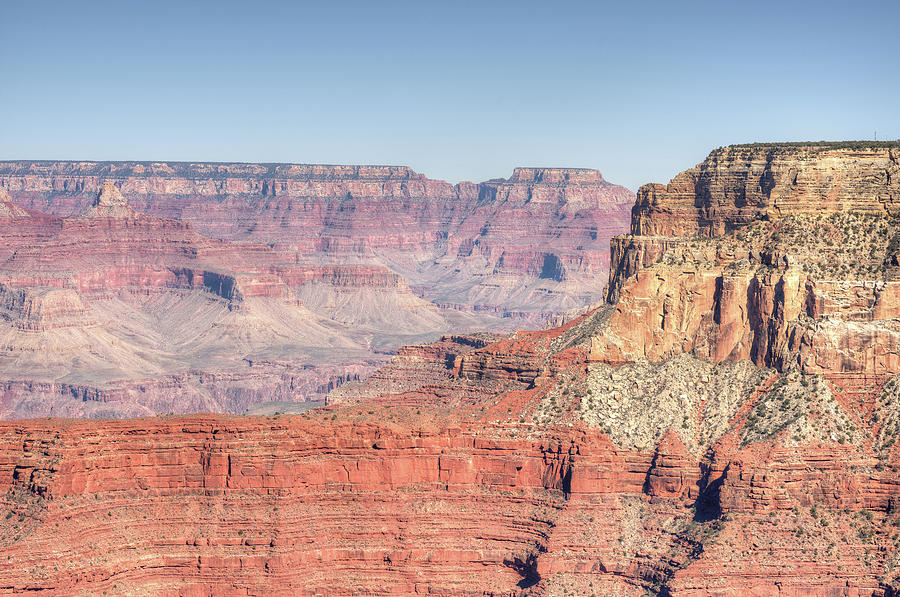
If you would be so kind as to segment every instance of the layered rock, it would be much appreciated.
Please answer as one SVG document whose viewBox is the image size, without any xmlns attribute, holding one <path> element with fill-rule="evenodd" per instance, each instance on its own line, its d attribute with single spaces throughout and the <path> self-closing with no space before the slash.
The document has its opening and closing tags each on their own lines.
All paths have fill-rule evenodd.
<svg viewBox="0 0 900 597">
<path fill-rule="evenodd" d="M 808 372 L 855 371 L 879 374 L 900 372 L 897 267 L 893 260 L 900 189 L 897 173 L 900 150 L 895 144 L 828 144 L 792 146 L 737 146 L 716 150 L 699 166 L 677 176 L 668 186 L 642 186 L 632 217 L 632 234 L 612 240 L 613 263 L 608 299 L 617 305 L 612 325 L 617 332 L 596 340 L 593 351 L 596 360 L 625 361 L 644 357 L 656 360 L 687 350 L 715 361 L 745 359 L 782 369 L 797 365 Z"/>
<path fill-rule="evenodd" d="M 851 142 L 853 143 L 761 144 L 729 146 L 713 151 L 702 164 L 677 176 L 667 185 L 649 184 L 641 187 L 632 215 L 632 234 L 642 236 L 719 236 L 762 217 L 777 218 L 792 214 L 817 214 L 845 211 L 858 211 L 876 214 L 895 213 L 900 209 L 900 147 L 897 143 Z"/>
<path fill-rule="evenodd" d="M 456 335 L 402 349 L 383 370 L 365 381 L 332 390 L 329 405 L 298 416 L 260 417 L 201 416 L 120 421 L 40 420 L 0 424 L 0 493 L 7 516 L 0 518 L 0 587 L 7 591 L 41 590 L 69 594 L 211 594 L 660 595 L 676 596 L 821 595 L 892 597 L 900 592 L 900 389 L 891 337 L 897 327 L 891 214 L 851 215 L 842 211 L 819 218 L 804 212 L 739 223 L 722 238 L 708 239 L 702 223 L 683 235 L 626 237 L 617 241 L 612 294 L 619 302 L 589 311 L 556 328 L 501 337 Z M 523 171 L 517 176 L 532 181 L 539 175 Z"/>
<path fill-rule="evenodd" d="M 406 395 L 414 391 L 422 391 L 426 396 L 441 382 L 447 383 L 457 375 L 461 367 L 462 355 L 487 346 L 497 339 L 496 335 L 480 334 L 468 336 L 444 336 L 437 343 L 401 347 L 388 365 L 384 366 L 363 382 L 345 384 L 328 394 L 327 400 L 330 405 L 365 399 L 384 399 L 396 395 Z"/>
<path fill-rule="evenodd" d="M 61 225 L 61 219 L 56 217 L 24 209 L 13 203 L 5 188 L 0 185 L 0 262 L 9 258 L 18 248 L 55 233 Z"/>
<path fill-rule="evenodd" d="M 0 162 L 0 185 L 5 186 L 19 204 L 66 217 L 90 210 L 105 181 L 114 181 L 136 211 L 187 222 L 204 235 L 226 239 L 260 241 L 301 253 L 306 264 L 371 264 L 387 266 L 404 276 L 410 286 L 431 302 L 464 310 L 529 316 L 533 322 L 600 297 L 608 264 L 608 239 L 627 226 L 627 213 L 634 199 L 630 191 L 606 182 L 597 170 L 538 168 L 516 169 L 510 179 L 452 185 L 423 176 L 405 167 L 373 166 L 323 166 L 280 164 L 213 164 L 110 162 L 18 162 Z"/>
<path fill-rule="evenodd" d="M 671 427 L 650 451 L 617 446 L 602 430 L 578 424 L 539 426 L 503 421 L 507 404 L 534 406 L 561 379 L 579 367 L 528 390 L 482 392 L 479 403 L 449 411 L 437 405 L 387 406 L 377 401 L 290 417 L 196 417 L 116 422 L 33 421 L 0 425 L 0 487 L 8 516 L 0 521 L 0 585 L 7 590 L 46 590 L 69 593 L 237 594 L 283 592 L 297 594 L 608 594 L 735 595 L 748 593 L 891 595 L 898 588 L 893 550 L 900 480 L 896 462 L 863 445 L 815 441 L 792 443 L 790 427 L 771 439 L 741 445 L 736 436 L 754 415 L 744 407 L 701 459 L 691 454 Z M 776 390 L 769 384 L 747 397 L 753 406 Z"/>
<path fill-rule="evenodd" d="M 41 288 L 31 289 L 14 289 L 0 283 L 0 314 L 20 330 L 37 332 L 55 328 L 72 327 L 93 323 L 89 318 L 87 311 L 78 293 L 72 289 Z"/>
<path fill-rule="evenodd" d="M 136 217 L 135 213 L 119 190 L 112 181 L 105 181 L 99 191 L 96 199 L 92 202 L 91 206 L 84 211 L 83 215 L 87 217 L 98 217 L 121 218 Z"/>
<path fill-rule="evenodd" d="M 606 182 L 595 169 L 517 169 L 510 179 L 454 185 L 426 178 L 406 167 L 92 162 L 5 162 L 0 165 L 0 217 L 11 221 L 0 233 L 0 284 L 31 297 L 61 296 L 50 289 L 74 291 L 84 310 L 77 318 L 45 308 L 30 322 L 24 311 L 7 310 L 8 330 L 0 329 L 0 375 L 15 388 L 42 388 L 40 392 L 17 396 L 7 391 L 6 415 L 116 413 L 105 406 L 78 407 L 54 381 L 107 405 L 120 404 L 122 415 L 158 412 L 186 412 L 203 404 L 203 409 L 234 411 L 269 393 L 279 400 L 320 399 L 334 381 L 369 372 L 402 344 L 431 341 L 443 333 L 540 327 L 546 317 L 600 298 L 608 265 L 608 238 L 623 229 L 632 193 Z M 207 397 L 196 397 L 193 384 L 173 392 L 167 407 L 158 392 L 126 405 L 121 386 L 172 387 L 169 380 L 189 377 L 197 371 L 247 381 L 239 400 L 224 398 L 218 388 Z M 280 366 L 287 361 L 301 367 L 308 379 L 285 397 Z M 276 363 L 267 382 L 245 363 Z M 165 320 L 167 310 L 185 327 L 178 329 Z M 44 336 L 16 336 L 25 329 Z M 46 215 L 27 209 L 36 207 L 56 215 Z M 350 364 L 365 361 L 360 371 Z M 323 381 L 321 371 L 334 373 Z M 46 353 L 33 349 L 43 343 Z"/>
<path fill-rule="evenodd" d="M 11 198 L 5 188 L 0 187 L 0 219 L 7 220 L 19 219 L 28 215 L 26 211 L 14 204 Z"/>
<path fill-rule="evenodd" d="M 0 231 L 5 241 L 0 268 L 0 381 L 5 389 L 0 400 L 0 416 L 8 418 L 54 414 L 69 416 L 127 416 L 196 411 L 242 412 L 261 402 L 289 402 L 321 399 L 340 379 L 368 374 L 388 359 L 388 354 L 405 342 L 427 339 L 453 328 L 497 327 L 506 330 L 512 323 L 492 316 L 442 311 L 413 293 L 401 276 L 380 265 L 330 265 L 301 263 L 296 252 L 276 250 L 262 243 L 226 241 L 202 237 L 189 223 L 136 213 L 115 186 L 107 181 L 91 206 L 75 217 L 59 218 L 9 206 L 14 219 Z"/>
</svg>

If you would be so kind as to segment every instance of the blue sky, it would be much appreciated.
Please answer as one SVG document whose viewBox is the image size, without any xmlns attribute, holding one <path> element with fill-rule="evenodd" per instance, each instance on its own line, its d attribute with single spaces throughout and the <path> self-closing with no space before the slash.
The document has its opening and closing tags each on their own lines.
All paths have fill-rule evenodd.
<svg viewBox="0 0 900 597">
<path fill-rule="evenodd" d="M 647 181 L 663 182 L 701 160 L 715 146 L 749 141 L 872 138 L 900 138 L 900 2 L 616 2 L 227 2 L 52 2 L 0 2 L 0 159 L 119 159 L 404 164 L 437 179 L 477 181 L 509 174 L 515 165 L 598 167 L 609 180 L 634 188 Z"/>
</svg>

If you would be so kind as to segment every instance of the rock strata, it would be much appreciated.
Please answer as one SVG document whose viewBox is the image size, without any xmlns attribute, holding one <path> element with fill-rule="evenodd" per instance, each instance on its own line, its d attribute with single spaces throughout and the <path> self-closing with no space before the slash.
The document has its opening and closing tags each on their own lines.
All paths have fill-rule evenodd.
<svg viewBox="0 0 900 597">
<path fill-rule="evenodd" d="M 0 219 L 10 225 L 0 226 L 0 284 L 30 306 L 7 309 L 0 323 L 0 379 L 9 389 L 0 409 L 6 417 L 46 414 L 126 416 L 200 410 L 242 412 L 270 394 L 273 401 L 320 400 L 338 381 L 370 372 L 402 344 L 427 342 L 452 331 L 509 331 L 521 327 L 539 327 L 547 317 L 600 298 L 609 262 L 608 238 L 624 229 L 633 194 L 604 180 L 597 170 L 532 168 L 516 170 L 511 178 L 455 185 L 429 179 L 405 167 L 93 162 L 19 162 L 0 162 Z M 172 380 L 199 379 L 234 379 L 234 387 L 200 388 L 192 381 L 179 388 Z M 286 387 L 283 368 L 290 363 L 299 369 Z M 61 311 L 62 296 L 82 306 Z M 81 404 L 66 397 L 88 395 L 95 404 Z M 146 394 L 122 388 L 148 387 Z"/>
<path fill-rule="evenodd" d="M 785 590 L 798 594 L 890 595 L 897 587 L 894 539 L 895 503 L 900 487 L 896 462 L 865 446 L 828 441 L 794 444 L 788 429 L 772 438 L 742 445 L 733 433 L 752 422 L 755 410 L 740 411 L 703 457 L 694 457 L 671 427 L 649 451 L 617 446 L 603 430 L 582 423 L 542 426 L 508 420 L 506 404 L 529 410 L 559 377 L 528 390 L 482 391 L 476 402 L 449 414 L 436 394 L 429 405 L 367 402 L 294 416 L 233 418 L 208 416 L 115 422 L 68 422 L 48 420 L 4 424 L 0 430 L 0 483 L 8 516 L 0 521 L 0 585 L 9 591 L 42 590 L 70 593 L 242 594 L 279 590 L 297 594 L 591 594 L 737 595 Z M 757 403 L 777 388 L 769 383 L 747 398 Z"/>
<path fill-rule="evenodd" d="M 597 340 L 592 350 L 596 360 L 662 359 L 686 350 L 716 361 L 745 359 L 784 370 L 795 365 L 808 372 L 855 371 L 878 374 L 900 372 L 897 295 L 900 272 L 892 259 L 900 197 L 897 172 L 900 149 L 894 144 L 816 144 L 808 145 L 737 146 L 715 150 L 702 164 L 677 176 L 668 186 L 646 185 L 641 188 L 632 216 L 632 234 L 612 239 L 612 266 L 608 299 L 617 304 L 612 326 L 618 331 Z"/>
<path fill-rule="evenodd" d="M 611 296 L 617 298 L 553 328 L 509 335 L 446 335 L 437 342 L 405 347 L 375 376 L 331 391 L 328 405 L 295 416 L 247 417 L 201 415 L 120 421 L 35 420 L 0 423 L 0 585 L 7 592 L 230 595 L 267 594 L 595 595 L 662 596 L 816 595 L 890 597 L 900 594 L 900 384 L 892 340 L 897 321 L 892 246 L 896 224 L 891 212 L 854 214 L 851 208 L 823 214 L 731 215 L 724 234 L 712 238 L 701 221 L 688 231 L 684 219 L 666 235 L 618 238 Z M 844 158 L 831 164 L 847 181 L 865 178 Z M 24 309 L 21 294 L 4 297 L 4 310 Z M 523 181 L 565 175 L 521 171 Z"/>
<path fill-rule="evenodd" d="M 120 208 L 95 205 L 98 195 L 114 202 L 115 185 L 138 212 L 189 223 L 202 235 L 229 240 L 253 240 L 300 252 L 307 263 L 363 263 L 390 267 L 431 302 L 502 314 L 526 313 L 534 322 L 601 297 L 609 261 L 609 238 L 627 227 L 627 215 L 635 196 L 628 190 L 607 182 L 597 170 L 557 168 L 517 168 L 510 178 L 454 185 L 428 178 L 405 167 L 379 166 L 328 166 L 284 164 L 245 164 L 0 161 L 0 183 L 21 206 L 65 216 Z"/>
<path fill-rule="evenodd" d="M 98 193 L 97 197 L 91 205 L 82 213 L 87 217 L 102 217 L 119 218 L 134 217 L 136 214 L 130 207 L 122 194 L 112 181 L 105 181 Z"/>
<path fill-rule="evenodd" d="M 449 330 L 484 325 L 508 329 L 509 321 L 453 311 L 446 314 L 414 294 L 401 276 L 380 265 L 306 264 L 295 253 L 250 241 L 226 241 L 202 237 L 189 223 L 136 213 L 114 183 L 103 184 L 92 205 L 75 217 L 60 218 L 26 210 L 6 201 L 9 225 L 0 227 L 0 354 L 0 417 L 47 416 L 129 416 L 198 411 L 243 412 L 259 402 L 320 400 L 336 381 L 373 372 L 401 343 Z"/>
<path fill-rule="evenodd" d="M 763 144 L 728 146 L 713 151 L 702 164 L 677 176 L 667 185 L 647 184 L 640 189 L 632 214 L 632 234 L 640 236 L 719 236 L 761 218 L 779 218 L 792 214 L 814 214 L 853 211 L 876 214 L 895 213 L 900 209 L 900 145 L 893 143 L 858 143 Z"/>
</svg>

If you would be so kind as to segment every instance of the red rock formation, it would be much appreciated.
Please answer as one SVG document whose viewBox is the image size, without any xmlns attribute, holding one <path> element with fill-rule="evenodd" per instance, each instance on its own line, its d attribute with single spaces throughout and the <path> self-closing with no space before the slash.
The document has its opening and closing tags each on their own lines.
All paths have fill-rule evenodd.
<svg viewBox="0 0 900 597">
<path fill-rule="evenodd" d="M 9 319 L 15 328 L 25 331 L 41 331 L 58 328 L 79 326 L 93 323 L 78 293 L 71 289 L 42 288 L 26 289 L 14 289 L 0 283 L 0 311 Z"/>
<path fill-rule="evenodd" d="M 895 143 L 859 143 L 763 144 L 730 146 L 714 150 L 702 164 L 677 176 L 667 185 L 649 184 L 640 189 L 632 218 L 632 234 L 643 236 L 718 236 L 764 216 L 775 218 L 798 213 L 814 213 L 854 210 L 880 214 L 900 210 L 900 147 Z"/>
<path fill-rule="evenodd" d="M 540 318 L 592 301 L 600 295 L 609 260 L 608 240 L 627 226 L 627 213 L 633 201 L 633 193 L 606 182 L 596 170 L 517 168 L 510 179 L 454 185 L 426 178 L 405 167 L 103 162 L 0 162 L 0 182 L 21 205 L 65 216 L 78 214 L 95 201 L 103 181 L 114 180 L 136 211 L 191 223 L 203 235 L 227 239 L 256 240 L 300 252 L 309 263 L 365 262 L 389 266 L 399 272 L 428 299 L 441 304 L 503 312 L 530 312 Z"/>
<path fill-rule="evenodd" d="M 9 520 L 27 519 L 27 540 L 8 536 L 4 561 L 28 568 L 39 565 L 49 552 L 57 557 L 57 568 L 42 586 L 60 591 L 91 591 L 226 594 L 279 590 L 294 594 L 422 591 L 473 593 L 479 587 L 493 587 L 506 593 L 522 578 L 517 570 L 504 562 L 518 544 L 525 548 L 550 522 L 534 521 L 535 529 L 522 526 L 510 508 L 559 508 L 564 501 L 563 482 L 570 452 L 532 442 L 481 439 L 461 431 L 410 433 L 372 425 L 323 427 L 294 419 L 273 425 L 269 420 L 195 419 L 148 425 L 148 420 L 108 425 L 102 437 L 77 426 L 55 435 L 54 427 L 26 429 L 3 450 L 5 459 L 26 448 L 28 463 L 14 458 L 2 464 L 3 489 L 27 499 Z M 485 510 L 496 516 L 493 528 L 475 540 L 459 534 L 454 527 L 479 528 Z M 94 519 L 91 544 L 62 546 L 59 536 L 78 537 L 88 531 L 81 522 Z M 128 449 L 109 454 L 105 438 L 128 434 Z M 0 584 L 8 590 L 23 586 L 22 577 L 0 571 Z M 473 509 L 448 521 L 444 512 L 466 505 Z M 127 563 L 146 558 L 144 566 L 134 567 Z M 363 510 L 371 513 L 364 524 L 358 517 Z M 88 516 L 84 508 L 104 504 Z M 112 549 L 127 543 L 128 549 Z"/>
<path fill-rule="evenodd" d="M 499 337 L 489 334 L 478 334 L 469 336 L 444 336 L 437 343 L 401 347 L 388 365 L 380 369 L 363 382 L 345 384 L 328 394 L 327 398 L 328 404 L 337 404 L 364 399 L 379 399 L 384 402 L 384 396 L 407 395 L 417 390 L 426 396 L 437 393 L 438 384 L 449 384 L 458 375 L 463 355 L 484 347 Z M 417 398 L 414 403 L 421 403 L 421 399 Z"/>
<path fill-rule="evenodd" d="M 527 436 L 516 425 L 454 424 L 446 427 L 345 422 L 353 411 L 331 410 L 314 417 L 248 418 L 199 417 L 119 422 L 38 421 L 6 424 L 0 428 L 0 485 L 9 517 L 0 521 L 0 587 L 80 592 L 238 594 L 281 590 L 296 594 L 514 594 L 570 591 L 635 594 L 664 587 L 673 595 L 741 594 L 745 590 L 822 594 L 846 589 L 857 595 L 888 595 L 880 570 L 890 558 L 876 546 L 889 545 L 900 481 L 896 467 L 877 470 L 873 457 L 836 443 L 797 450 L 774 443 L 739 448 L 725 438 L 707 463 L 694 462 L 675 435 L 669 432 L 653 454 L 618 449 L 601 433 L 576 427 L 534 430 Z M 842 535 L 849 540 L 833 551 L 828 545 Z M 379 415 L 404 414 L 395 407 Z"/>
<path fill-rule="evenodd" d="M 61 219 L 37 212 L 24 209 L 14 204 L 5 188 L 0 185 L 0 262 L 4 261 L 12 255 L 17 248 L 28 244 L 52 234 L 61 226 Z"/>
<path fill-rule="evenodd" d="M 684 445 L 678 436 L 673 430 L 669 429 L 658 444 L 652 463 L 647 475 L 646 490 L 649 495 L 655 498 L 696 499 L 699 480 L 699 467 L 690 457 Z"/>
<path fill-rule="evenodd" d="M 860 267 L 823 279 L 801 241 L 761 248 L 775 230 L 796 240 L 796 232 L 771 219 L 748 224 L 724 239 L 701 240 L 703 225 L 686 237 L 624 239 L 618 248 L 617 304 L 590 311 L 557 328 L 505 337 L 455 336 L 402 350 L 387 367 L 364 383 L 334 391 L 332 405 L 299 416 L 259 417 L 200 416 L 119 421 L 38 420 L 0 424 L 0 552 L 0 587 L 6 591 L 44 590 L 66 593 L 237 595 L 257 594 L 616 595 L 727 596 L 750 595 L 816 595 L 894 597 L 900 592 L 900 388 L 889 338 L 895 322 L 893 279 L 855 279 Z M 891 251 L 875 244 L 875 258 L 884 261 Z M 3 305 L 21 305 L 20 295 L 11 295 Z"/>
<path fill-rule="evenodd" d="M 895 145 L 738 146 L 715 150 L 703 164 L 676 177 L 668 187 L 644 185 L 633 212 L 631 236 L 613 238 L 609 301 L 617 303 L 610 334 L 597 339 L 592 350 L 595 359 L 619 362 L 644 357 L 656 360 L 687 351 L 718 361 L 751 358 L 755 363 L 784 368 L 797 365 L 807 372 L 856 371 L 880 374 L 900 372 L 898 313 L 899 271 L 891 261 L 895 214 L 900 210 L 897 169 L 899 150 Z"/>
<path fill-rule="evenodd" d="M 136 214 L 114 183 L 108 180 L 104 182 L 96 198 L 91 204 L 91 206 L 84 211 L 82 215 L 93 218 L 104 217 L 119 219 L 120 218 L 134 218 Z"/>
</svg>

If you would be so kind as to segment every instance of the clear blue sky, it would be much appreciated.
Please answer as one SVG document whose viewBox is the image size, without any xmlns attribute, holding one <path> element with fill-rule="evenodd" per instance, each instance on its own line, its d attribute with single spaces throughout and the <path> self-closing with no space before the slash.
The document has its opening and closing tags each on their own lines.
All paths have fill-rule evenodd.
<svg viewBox="0 0 900 597">
<path fill-rule="evenodd" d="M 339 1 L 169 2 L 0 0 L 0 159 L 125 159 L 406 164 L 432 177 L 455 181 L 507 176 L 515 165 L 595 167 L 613 181 L 634 188 L 647 181 L 664 181 L 701 160 L 714 147 L 735 142 L 830 139 L 900 138 L 900 0 L 887 1 L 621 2 L 343 2 Z"/>
</svg>

